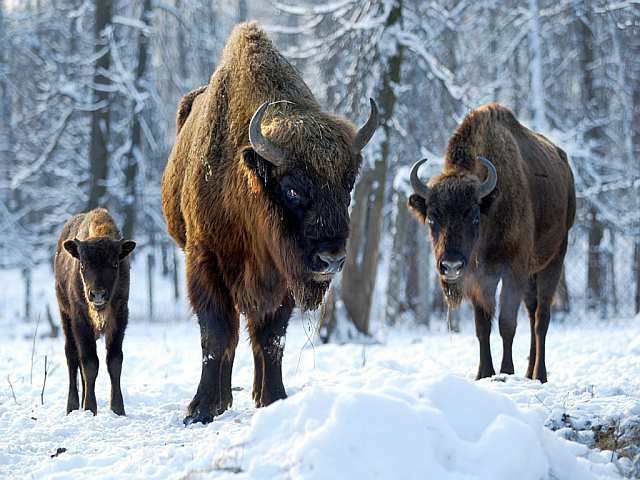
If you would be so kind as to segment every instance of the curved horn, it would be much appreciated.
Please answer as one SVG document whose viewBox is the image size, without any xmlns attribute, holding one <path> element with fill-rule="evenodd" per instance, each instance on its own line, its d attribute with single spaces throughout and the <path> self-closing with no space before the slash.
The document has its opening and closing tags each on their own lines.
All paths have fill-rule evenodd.
<svg viewBox="0 0 640 480">
<path fill-rule="evenodd" d="M 365 147 L 372 137 L 379 124 L 379 115 L 377 106 L 374 100 L 370 97 L 370 102 L 371 108 L 370 115 L 367 121 L 358 131 L 353 142 L 351 150 L 353 154 L 357 154 Z"/>
<path fill-rule="evenodd" d="M 424 183 L 420 179 L 418 175 L 419 168 L 429 160 L 425 158 L 416 162 L 413 166 L 410 175 L 410 182 L 415 194 L 419 195 L 423 198 L 427 198 L 429 193 L 429 187 Z"/>
<path fill-rule="evenodd" d="M 478 156 L 477 159 L 481 161 L 486 168 L 488 172 L 487 178 L 480 186 L 478 194 L 480 199 L 481 199 L 488 195 L 495 189 L 497 182 L 497 172 L 495 166 L 486 158 L 482 156 Z"/>
<path fill-rule="evenodd" d="M 249 126 L 249 141 L 254 151 L 268 161 L 276 166 L 281 166 L 285 158 L 285 153 L 277 146 L 272 143 L 261 134 L 261 123 L 263 115 L 267 109 L 272 103 L 266 101 L 256 111 L 251 119 Z"/>
</svg>

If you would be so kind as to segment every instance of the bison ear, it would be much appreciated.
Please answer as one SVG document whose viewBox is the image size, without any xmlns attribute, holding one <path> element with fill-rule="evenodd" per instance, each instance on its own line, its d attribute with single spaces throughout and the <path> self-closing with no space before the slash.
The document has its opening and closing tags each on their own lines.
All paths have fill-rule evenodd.
<svg viewBox="0 0 640 480">
<path fill-rule="evenodd" d="M 77 259 L 79 259 L 78 241 L 76 239 L 72 239 L 70 240 L 66 240 L 63 244 L 64 249 L 73 257 Z"/>
<path fill-rule="evenodd" d="M 122 242 L 119 257 L 120 261 L 121 260 L 125 258 L 133 251 L 136 246 L 136 242 L 131 240 L 127 240 Z"/>
<path fill-rule="evenodd" d="M 490 210 L 493 203 L 499 194 L 498 189 L 494 188 L 492 192 L 480 200 L 480 210 L 482 214 L 487 214 Z"/>
<path fill-rule="evenodd" d="M 426 200 L 421 196 L 416 194 L 412 194 L 409 198 L 408 202 L 408 206 L 421 222 L 424 223 L 426 219 Z"/>
<path fill-rule="evenodd" d="M 248 167 L 253 171 L 258 178 L 262 181 L 263 185 L 266 185 L 271 172 L 272 164 L 259 155 L 253 148 L 247 147 L 242 152 L 243 158 Z"/>
</svg>

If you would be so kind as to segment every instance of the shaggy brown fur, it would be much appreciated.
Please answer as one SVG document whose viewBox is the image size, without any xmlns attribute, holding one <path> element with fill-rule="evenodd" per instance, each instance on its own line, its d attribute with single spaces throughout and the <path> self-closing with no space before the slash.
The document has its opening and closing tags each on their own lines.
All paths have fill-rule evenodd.
<svg viewBox="0 0 640 480">
<path fill-rule="evenodd" d="M 170 234 L 186 252 L 188 287 L 191 302 L 202 326 L 203 370 L 198 392 L 190 406 L 187 421 L 208 421 L 231 405 L 230 375 L 237 338 L 239 312 L 247 313 L 256 364 L 254 396 L 258 407 L 285 396 L 279 371 L 282 352 L 280 340 L 295 302 L 303 309 L 316 308 L 330 282 L 313 276 L 311 255 L 322 244 L 331 249 L 342 249 L 348 234 L 348 207 L 350 195 L 362 157 L 349 151 L 355 136 L 355 127 L 344 119 L 323 112 L 299 74 L 275 48 L 255 22 L 238 25 L 229 38 L 220 63 L 207 86 L 190 93 L 181 102 L 177 117 L 177 139 L 165 171 L 162 188 L 163 207 Z M 292 102 L 273 105 L 267 110 L 262 125 L 262 134 L 288 154 L 283 166 L 275 167 L 251 150 L 248 137 L 250 119 L 258 107 L 267 100 Z M 287 205 L 284 191 L 304 192 L 305 208 Z"/>
<path fill-rule="evenodd" d="M 502 280 L 499 323 L 504 349 L 501 372 L 513 373 L 511 350 L 519 304 L 524 296 L 531 322 L 531 349 L 527 377 L 546 381 L 544 346 L 549 320 L 551 302 L 560 276 L 567 245 L 567 236 L 575 216 L 575 195 L 573 178 L 565 153 L 543 136 L 522 126 L 507 108 L 494 103 L 476 109 L 468 114 L 449 141 L 442 174 L 429 180 L 429 196 L 411 195 L 410 206 L 422 222 L 429 220 L 431 237 L 442 287 L 450 305 L 456 307 L 465 296 L 471 299 L 475 311 L 476 329 L 480 344 L 479 379 L 494 374 L 489 345 L 490 324 L 495 308 L 495 293 L 498 282 Z M 477 191 L 486 174 L 484 166 L 476 159 L 480 156 L 490 159 L 497 171 L 497 185 L 493 192 L 483 199 L 479 199 Z M 456 257 L 465 264 L 460 282 L 445 280 L 442 261 Z"/>
<path fill-rule="evenodd" d="M 69 392 L 67 406 L 67 413 L 79 407 L 77 384 L 77 372 L 80 367 L 83 384 L 83 408 L 96 413 L 95 382 L 98 371 L 98 360 L 96 352 L 96 339 L 102 335 L 106 335 L 107 364 L 111 381 L 111 410 L 120 415 L 124 415 L 124 408 L 120 386 L 122 359 L 122 343 L 128 319 L 129 269 L 128 255 L 136 245 L 131 241 L 123 241 L 114 221 L 105 209 L 96 209 L 84 214 L 79 214 L 71 218 L 63 228 L 58 241 L 55 258 L 56 291 L 65 339 L 65 350 L 69 372 Z"/>
</svg>

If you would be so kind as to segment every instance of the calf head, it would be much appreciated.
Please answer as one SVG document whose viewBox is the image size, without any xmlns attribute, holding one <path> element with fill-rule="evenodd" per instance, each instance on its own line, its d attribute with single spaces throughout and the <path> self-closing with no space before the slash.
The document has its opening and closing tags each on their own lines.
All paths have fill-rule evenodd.
<svg viewBox="0 0 640 480">
<path fill-rule="evenodd" d="M 265 103 L 255 112 L 249 127 L 250 146 L 245 148 L 242 153 L 246 164 L 259 186 L 254 190 L 262 193 L 261 203 L 266 211 L 256 220 L 261 237 L 268 239 L 267 247 L 278 268 L 286 279 L 298 305 L 306 310 L 318 306 L 333 277 L 342 270 L 346 256 L 346 243 L 349 232 L 349 213 L 350 197 L 362 159 L 360 152 L 371 138 L 378 124 L 378 114 L 375 102 L 371 101 L 371 114 L 365 125 L 356 132 L 352 125 L 345 120 L 317 111 L 297 110 L 295 105 L 288 102 L 278 116 L 272 117 L 267 129 L 270 139 L 263 135 L 261 127 L 264 113 L 273 104 Z"/>
<path fill-rule="evenodd" d="M 79 269 L 87 304 L 99 312 L 108 305 L 117 286 L 118 275 L 121 263 L 135 248 L 136 243 L 130 240 L 124 241 L 101 237 L 82 241 L 77 239 L 67 240 L 63 245 L 65 250 L 79 262 Z"/>
<path fill-rule="evenodd" d="M 485 166 L 488 172 L 486 180 L 481 181 L 471 172 L 458 172 L 451 174 L 444 174 L 434 178 L 427 185 L 418 178 L 418 170 L 427 160 L 418 161 L 412 168 L 410 179 L 414 194 L 409 197 L 409 206 L 421 221 L 428 224 L 435 258 L 435 264 L 443 291 L 449 305 L 456 307 L 460 304 L 464 291 L 464 281 L 471 260 L 475 258 L 481 227 L 481 214 L 487 212 L 494 196 L 490 195 L 494 190 L 497 182 L 496 169 L 490 161 L 483 157 L 477 159 Z"/>
</svg>

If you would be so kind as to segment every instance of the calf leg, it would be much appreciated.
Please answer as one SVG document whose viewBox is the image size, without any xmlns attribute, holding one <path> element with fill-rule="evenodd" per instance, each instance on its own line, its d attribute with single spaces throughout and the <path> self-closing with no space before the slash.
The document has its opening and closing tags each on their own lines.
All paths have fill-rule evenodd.
<svg viewBox="0 0 640 480">
<path fill-rule="evenodd" d="M 118 415 L 125 415 L 125 411 L 124 406 L 120 383 L 123 358 L 122 346 L 124 335 L 124 328 L 120 326 L 117 330 L 108 332 L 106 339 L 106 358 L 108 371 L 111 383 L 111 388 L 110 407 L 112 411 Z"/>
<path fill-rule="evenodd" d="M 536 275 L 530 277 L 527 289 L 526 288 L 524 299 L 530 322 L 530 350 L 527 370 L 526 373 L 526 377 L 531 379 L 533 375 L 533 372 L 536 360 L 536 337 L 535 332 L 536 312 L 538 304 L 537 297 L 537 286 Z"/>
<path fill-rule="evenodd" d="M 286 398 L 286 393 L 282 379 L 282 360 L 286 331 L 291 313 L 294 307 L 294 299 L 288 294 L 282 304 L 273 314 L 259 315 L 248 315 L 249 319 L 248 326 L 254 354 L 255 369 L 253 398 L 257 407 L 267 406 L 277 400 Z"/>
<path fill-rule="evenodd" d="M 547 380 L 547 374 L 545 362 L 545 350 L 546 336 L 550 321 L 551 303 L 561 275 L 567 243 L 566 238 L 562 249 L 559 253 L 545 269 L 537 274 L 537 306 L 535 320 L 536 357 L 533 372 L 533 379 L 539 380 L 544 384 Z"/>
<path fill-rule="evenodd" d="M 522 298 L 522 288 L 519 282 L 515 281 L 511 275 L 505 275 L 502 280 L 502 288 L 500 298 L 499 329 L 503 344 L 503 354 L 500 373 L 513 374 L 514 370 L 512 355 L 512 347 L 517 325 L 517 314 L 519 305 Z"/>
<path fill-rule="evenodd" d="M 95 384 L 98 373 L 99 365 L 98 357 L 96 351 L 96 343 L 94 333 L 87 320 L 74 323 L 74 335 L 79 355 L 80 363 L 80 367 L 82 371 L 83 387 L 83 401 L 82 405 L 84 410 L 91 410 L 95 416 L 97 413 L 97 405 L 95 393 Z"/>
<path fill-rule="evenodd" d="M 65 336 L 65 353 L 67 362 L 69 377 L 69 384 L 67 406 L 67 414 L 79 408 L 79 401 L 77 379 L 79 364 L 78 352 L 73 334 L 70 324 L 70 318 L 61 311 L 61 319 Z"/>
<path fill-rule="evenodd" d="M 234 354 L 238 339 L 238 330 L 239 326 L 238 313 L 233 304 L 229 293 L 222 281 L 215 257 L 205 252 L 189 252 L 187 259 L 187 278 L 190 301 L 197 315 L 201 334 L 202 362 L 201 377 L 197 391 L 188 408 L 184 423 L 188 424 L 196 422 L 207 423 L 212 421 L 214 416 L 222 413 L 232 404 L 231 383 L 231 373 Z"/>
</svg>

